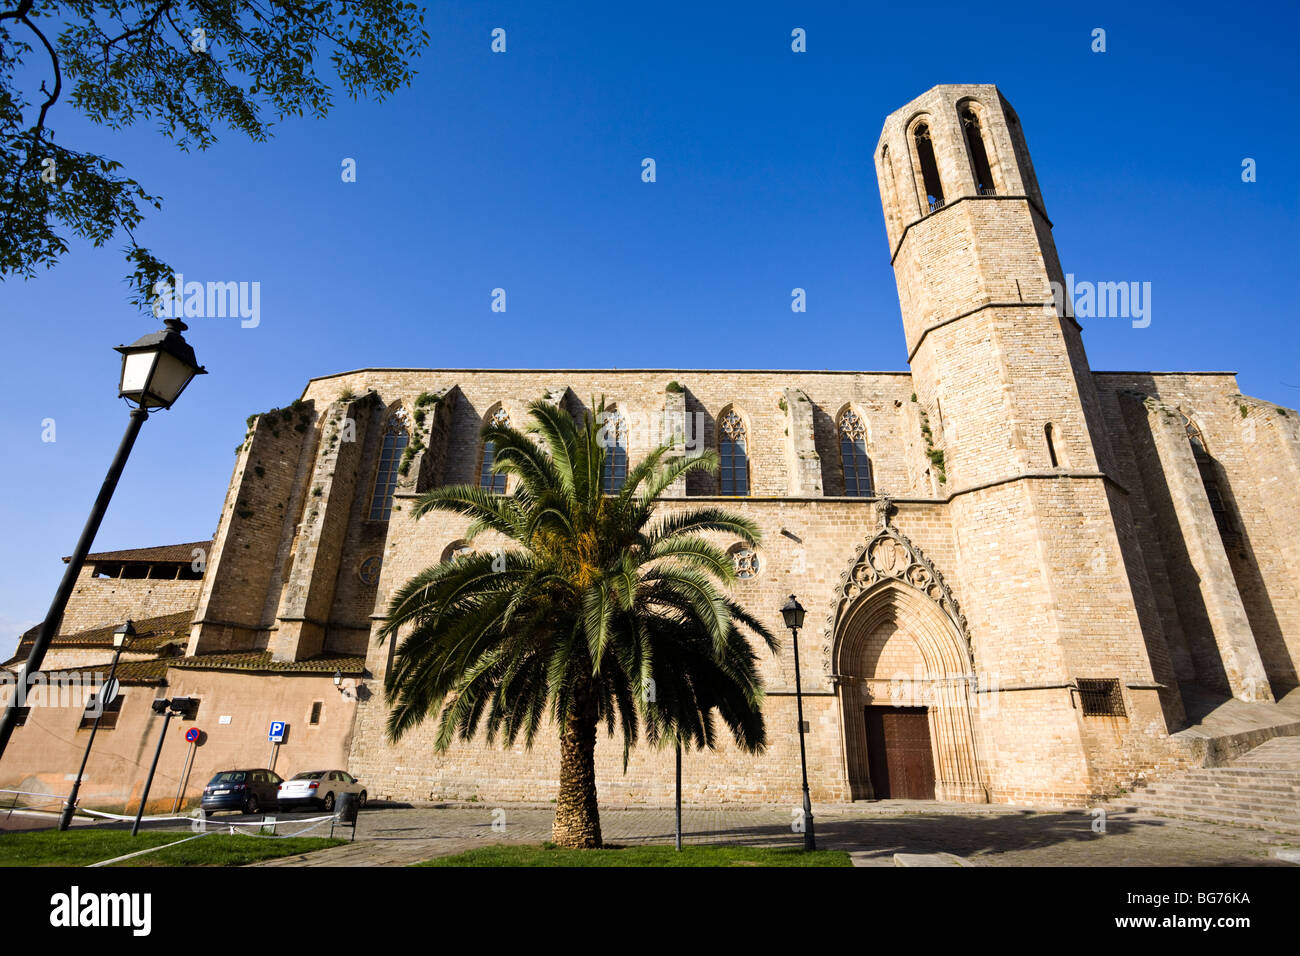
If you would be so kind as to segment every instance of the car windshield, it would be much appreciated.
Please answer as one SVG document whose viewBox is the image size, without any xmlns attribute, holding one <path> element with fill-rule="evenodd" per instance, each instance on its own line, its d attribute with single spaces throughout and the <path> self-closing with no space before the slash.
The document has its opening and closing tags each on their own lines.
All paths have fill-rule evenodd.
<svg viewBox="0 0 1300 956">
<path fill-rule="evenodd" d="M 300 780 L 317 780 L 322 778 L 326 772 L 322 771 L 311 771 L 309 772 L 302 772 L 296 775 L 291 779 Z"/>
<path fill-rule="evenodd" d="M 212 780 L 210 784 L 211 786 L 232 784 L 244 782 L 246 778 L 246 772 L 240 771 L 219 772 Z"/>
</svg>

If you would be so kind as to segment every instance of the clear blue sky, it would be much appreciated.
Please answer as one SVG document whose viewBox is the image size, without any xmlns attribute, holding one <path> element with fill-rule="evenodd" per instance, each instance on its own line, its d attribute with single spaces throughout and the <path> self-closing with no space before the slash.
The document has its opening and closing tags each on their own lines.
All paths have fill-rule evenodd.
<svg viewBox="0 0 1300 956">
<path fill-rule="evenodd" d="M 118 134 L 85 125 L 62 103 L 51 118 L 62 141 L 107 152 L 166 203 L 138 232 L 142 240 L 192 279 L 261 282 L 261 326 L 245 330 L 236 319 L 194 319 L 188 337 L 211 373 L 146 425 L 95 546 L 100 550 L 207 538 L 213 533 L 247 415 L 297 398 L 308 377 L 364 366 L 904 369 L 904 344 L 871 157 L 885 115 L 937 83 L 997 83 L 1021 116 L 1065 269 L 1084 279 L 1151 281 L 1154 311 L 1149 329 L 1112 319 L 1085 322 L 1085 341 L 1094 369 L 1238 369 L 1243 392 L 1293 407 L 1300 403 L 1296 322 L 1300 245 L 1295 4 L 1168 4 L 1144 13 L 1131 4 L 781 4 L 547 3 L 437 3 L 427 14 L 432 40 L 414 86 L 383 105 L 343 101 L 326 121 L 290 120 L 269 144 L 252 145 L 230 132 L 206 154 L 181 154 L 146 126 Z M 76 243 L 60 265 L 32 281 L 0 283 L 8 408 L 0 423 L 6 466 L 0 476 L 0 645 L 43 614 L 127 419 L 115 392 L 119 358 L 109 349 L 157 327 L 129 308 L 119 245 L 97 251 Z M 807 289 L 808 313 L 792 323 L 790 289 Z M 488 311 L 493 287 L 507 289 L 508 313 Z M 507 53 L 489 52 L 492 28 L 507 29 Z M 790 52 L 792 28 L 807 30 L 808 53 Z M 357 159 L 358 182 L 340 182 L 342 158 Z M 1258 161 L 1258 183 L 1240 181 L 1242 158 Z M 658 182 L 641 182 L 641 159 L 656 158 Z M 1107 30 L 1107 53 L 1089 51 L 1094 27 Z M 57 441 L 41 442 L 44 418 L 56 420 Z"/>
</svg>

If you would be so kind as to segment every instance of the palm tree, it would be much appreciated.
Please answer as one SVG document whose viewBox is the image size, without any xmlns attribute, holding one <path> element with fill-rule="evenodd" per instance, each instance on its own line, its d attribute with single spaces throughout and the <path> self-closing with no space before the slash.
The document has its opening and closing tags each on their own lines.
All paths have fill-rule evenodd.
<svg viewBox="0 0 1300 956">
<path fill-rule="evenodd" d="M 379 640 L 402 636 L 386 681 L 389 738 L 395 741 L 426 719 L 438 717 L 436 748 L 444 752 L 458 735 L 468 741 L 483 723 L 488 741 L 532 743 L 549 716 L 560 735 L 561 766 L 552 840 L 565 847 L 601 847 L 594 755 L 598 725 L 622 729 L 624 767 L 642 729 L 648 742 L 713 748 L 717 741 L 714 711 L 744 751 L 761 753 L 766 743 L 761 706 L 764 692 L 753 648 L 742 627 L 776 650 L 775 636 L 725 593 L 736 573 L 729 555 L 703 535 L 724 532 L 755 547 L 761 534 L 751 520 L 708 506 L 655 517 L 656 500 L 676 479 L 695 469 L 717 470 L 717 455 L 673 456 L 671 444 L 658 447 L 628 472 L 622 487 L 605 494 L 604 402 L 580 424 L 561 408 L 540 400 L 530 404 L 527 432 L 491 423 L 481 433 L 495 448 L 493 470 L 515 478 L 508 496 L 467 485 L 438 487 L 421 496 L 413 512 L 417 518 L 436 510 L 469 517 L 468 539 L 492 531 L 510 543 L 494 553 L 476 553 L 426 569 L 394 592 Z"/>
</svg>

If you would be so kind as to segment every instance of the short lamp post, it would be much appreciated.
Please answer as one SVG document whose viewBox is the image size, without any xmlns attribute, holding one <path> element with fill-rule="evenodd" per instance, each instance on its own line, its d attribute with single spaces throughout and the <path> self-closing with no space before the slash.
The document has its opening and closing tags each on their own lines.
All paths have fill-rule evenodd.
<svg viewBox="0 0 1300 956">
<path fill-rule="evenodd" d="M 804 832 L 804 851 L 812 851 L 816 849 L 814 823 L 807 778 L 806 755 L 804 736 L 804 722 L 802 706 L 801 681 L 798 645 L 798 632 L 804 622 L 805 610 L 792 593 L 781 610 L 786 626 L 792 631 L 795 667 L 797 711 L 799 734 L 803 800 Z"/>
<path fill-rule="evenodd" d="M 59 820 L 58 829 L 62 831 L 68 829 L 72 820 L 77 802 L 80 788 L 91 751 L 106 705 L 112 701 L 107 696 L 115 693 L 115 673 L 123 650 L 136 633 L 133 622 L 128 620 L 114 630 L 113 643 L 115 650 L 108 678 L 101 686 L 94 700 L 95 717 L 79 769 Z"/>
<path fill-rule="evenodd" d="M 144 336 L 131 345 L 115 347 L 122 356 L 119 396 L 132 405 L 128 425 L 65 572 L 0 722 L 0 759 L 6 749 L 25 701 L 28 682 L 41 669 L 46 652 L 61 623 L 68 601 L 141 427 L 151 411 L 170 408 L 192 379 L 207 371 L 198 364 L 193 351 L 181 333 L 188 327 L 178 319 L 167 319 L 165 330 Z"/>
</svg>

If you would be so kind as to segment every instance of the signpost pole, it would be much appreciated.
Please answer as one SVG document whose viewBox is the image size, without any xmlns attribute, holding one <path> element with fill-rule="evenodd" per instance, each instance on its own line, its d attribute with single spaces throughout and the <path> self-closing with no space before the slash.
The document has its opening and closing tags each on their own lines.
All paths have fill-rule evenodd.
<svg viewBox="0 0 1300 956">
<path fill-rule="evenodd" d="M 279 747 L 283 741 L 289 726 L 286 722 L 278 721 L 272 721 L 268 733 L 268 738 L 272 746 L 269 761 L 269 769 L 274 772 L 278 756 Z"/>
<path fill-rule="evenodd" d="M 173 806 L 172 813 L 175 814 L 179 809 L 184 789 L 187 783 L 197 743 L 197 735 L 190 739 L 190 733 L 188 730 L 186 735 L 190 743 L 183 766 L 182 772 Z"/>
</svg>

